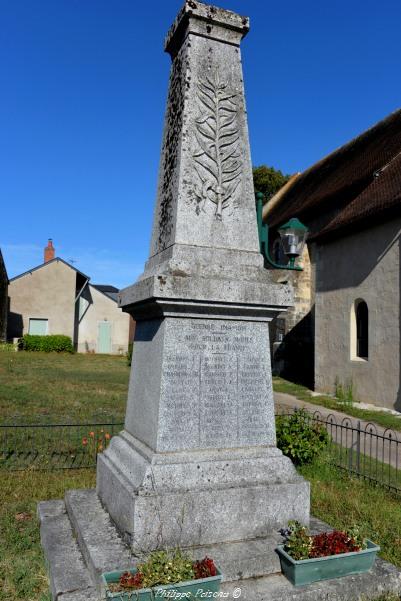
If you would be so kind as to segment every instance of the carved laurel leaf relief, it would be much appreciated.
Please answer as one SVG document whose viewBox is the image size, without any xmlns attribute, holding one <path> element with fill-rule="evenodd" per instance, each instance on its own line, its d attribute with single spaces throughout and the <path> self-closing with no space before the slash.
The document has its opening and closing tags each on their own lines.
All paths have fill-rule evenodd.
<svg viewBox="0 0 401 601">
<path fill-rule="evenodd" d="M 200 113 L 195 122 L 195 134 L 197 149 L 192 155 L 195 163 L 195 171 L 198 177 L 194 190 L 197 202 L 197 212 L 204 210 L 206 203 L 212 202 L 215 206 L 215 215 L 218 220 L 222 219 L 223 210 L 234 205 L 236 191 L 241 181 L 242 165 L 241 155 L 239 149 L 239 130 L 237 122 L 237 116 L 238 108 L 236 100 L 237 94 L 227 90 L 227 84 L 220 81 L 217 70 L 212 78 L 208 76 L 198 82 L 198 98 Z"/>
</svg>

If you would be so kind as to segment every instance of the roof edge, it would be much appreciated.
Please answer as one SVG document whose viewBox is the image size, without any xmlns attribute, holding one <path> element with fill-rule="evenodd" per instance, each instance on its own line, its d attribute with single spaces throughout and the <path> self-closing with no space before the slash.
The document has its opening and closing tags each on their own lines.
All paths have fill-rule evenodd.
<svg viewBox="0 0 401 601">
<path fill-rule="evenodd" d="M 104 291 L 98 289 L 97 286 L 91 283 L 89 283 L 89 286 L 93 288 L 98 292 L 113 302 L 114 302 L 117 304 L 118 304 L 118 300 L 116 299 L 114 299 L 105 292 L 102 292 Z"/>
<path fill-rule="evenodd" d="M 59 257 L 55 257 L 55 258 L 48 261 L 37 266 L 9 279 L 9 282 L 11 282 L 25 276 L 46 266 L 52 263 L 57 262 L 61 262 L 70 268 L 84 277 L 89 281 L 90 277 L 74 267 L 63 259 Z"/>
</svg>

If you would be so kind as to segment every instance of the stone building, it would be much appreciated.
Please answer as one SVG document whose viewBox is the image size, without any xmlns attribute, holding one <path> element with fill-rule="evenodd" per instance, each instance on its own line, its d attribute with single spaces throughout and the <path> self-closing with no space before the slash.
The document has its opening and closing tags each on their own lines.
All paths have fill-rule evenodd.
<svg viewBox="0 0 401 601">
<path fill-rule="evenodd" d="M 1 251 L 0 252 L 0 342 L 4 342 L 6 340 L 7 328 L 8 296 L 8 277 L 5 265 Z"/>
<path fill-rule="evenodd" d="M 400 372 L 401 348 L 401 295 L 400 291 L 401 249 L 401 110 L 398 110 L 350 142 L 315 164 L 294 180 L 278 200 L 273 198 L 264 208 L 264 216 L 272 232 L 291 217 L 298 217 L 310 230 L 307 248 L 302 259 L 306 268 L 304 272 L 276 271 L 273 276 L 278 280 L 289 279 L 293 282 L 298 302 L 281 327 L 281 341 L 276 339 L 275 350 L 279 368 L 286 369 L 285 364 L 308 360 L 314 367 L 315 390 L 333 392 L 336 384 L 352 385 L 354 398 L 401 411 Z M 272 253 L 277 244 L 273 234 Z M 305 340 L 313 341 L 313 345 L 304 344 Z"/>
<path fill-rule="evenodd" d="M 11 279 L 9 286 L 9 302 L 8 339 L 14 339 L 28 333 L 33 334 L 64 334 L 70 336 L 78 352 L 91 352 L 121 354 L 127 351 L 129 342 L 133 336 L 132 319 L 118 308 L 117 299 L 118 289 L 112 286 L 90 284 L 90 278 L 60 258 L 56 257 L 52 241 L 50 239 L 44 253 L 44 263 Z"/>
</svg>

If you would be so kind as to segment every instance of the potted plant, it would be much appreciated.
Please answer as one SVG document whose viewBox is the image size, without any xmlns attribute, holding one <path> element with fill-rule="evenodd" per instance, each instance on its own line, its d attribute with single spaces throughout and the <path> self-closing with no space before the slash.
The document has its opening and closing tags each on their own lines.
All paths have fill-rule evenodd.
<svg viewBox="0 0 401 601">
<path fill-rule="evenodd" d="M 335 530 L 311 536 L 306 528 L 296 521 L 290 521 L 287 529 L 279 531 L 285 538 L 284 544 L 277 547 L 277 551 L 280 557 L 282 571 L 294 586 L 304 585 L 321 580 L 325 580 L 368 571 L 373 565 L 380 547 L 369 540 L 361 537 L 359 530 L 355 527 L 346 531 Z"/>
<path fill-rule="evenodd" d="M 221 573 L 211 558 L 206 557 L 201 560 L 194 561 L 186 554 L 177 549 L 172 551 L 155 551 L 151 553 L 146 561 L 139 563 L 135 568 L 128 570 L 111 572 L 102 574 L 102 579 L 107 601 L 153 601 L 157 599 L 194 599 L 209 593 L 217 593 L 220 587 Z"/>
</svg>

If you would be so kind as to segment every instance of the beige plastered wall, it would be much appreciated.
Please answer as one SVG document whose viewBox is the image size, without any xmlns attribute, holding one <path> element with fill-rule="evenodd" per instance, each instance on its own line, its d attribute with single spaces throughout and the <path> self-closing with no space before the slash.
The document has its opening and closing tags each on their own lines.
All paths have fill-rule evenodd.
<svg viewBox="0 0 401 601">
<path fill-rule="evenodd" d="M 280 284 L 288 283 L 292 285 L 293 291 L 293 305 L 284 313 L 279 314 L 279 318 L 286 318 L 286 332 L 290 331 L 303 317 L 308 314 L 312 306 L 312 287 L 311 283 L 312 275 L 312 269 L 309 246 L 305 245 L 302 255 L 297 261 L 296 265 L 302 268 L 302 271 L 297 271 L 278 269 L 275 268 L 270 271 L 273 282 Z"/>
<path fill-rule="evenodd" d="M 130 318 L 129 314 L 125 313 L 118 307 L 117 303 L 89 284 L 91 302 L 79 325 L 78 332 L 78 352 L 98 352 L 98 323 L 106 320 L 111 323 L 112 354 L 122 354 L 128 351 L 128 345 L 130 322 Z"/>
<path fill-rule="evenodd" d="M 343 385 L 352 382 L 355 399 L 401 411 L 400 378 L 400 243 L 401 219 L 397 219 L 316 247 L 315 334 L 315 387 L 317 391 L 334 392 L 336 377 Z M 355 358 L 355 338 L 352 334 L 352 318 L 355 302 L 358 298 L 367 302 L 369 313 L 369 360 Z"/>
<path fill-rule="evenodd" d="M 76 272 L 60 261 L 54 261 L 19 278 L 10 282 L 8 292 L 10 300 L 10 314 L 14 313 L 22 318 L 23 330 L 22 334 L 27 334 L 29 330 L 29 318 L 48 319 L 48 334 L 63 334 L 69 336 L 73 339 L 74 331 L 74 317 L 76 285 Z"/>
</svg>

